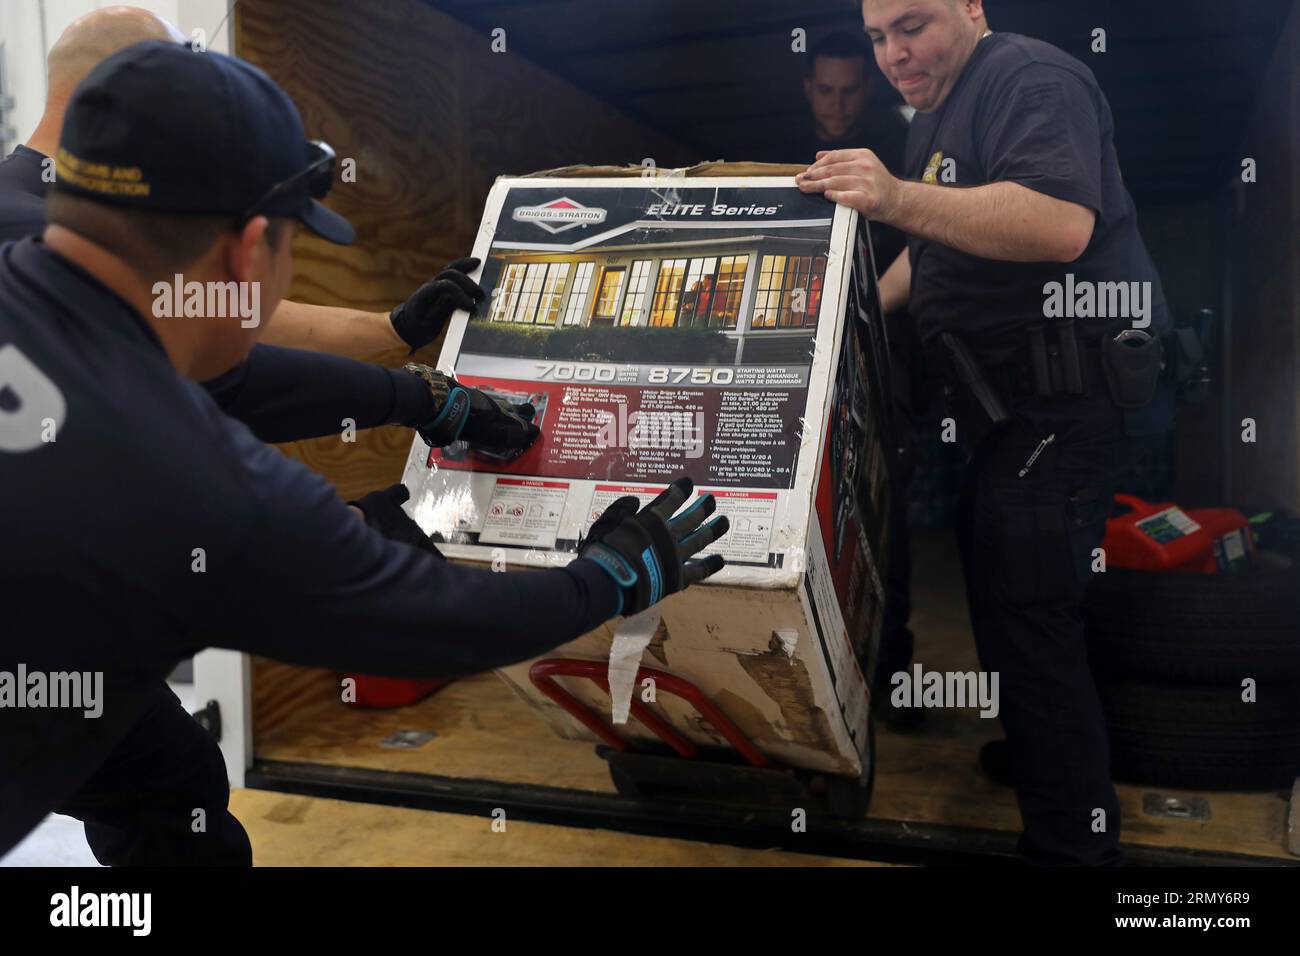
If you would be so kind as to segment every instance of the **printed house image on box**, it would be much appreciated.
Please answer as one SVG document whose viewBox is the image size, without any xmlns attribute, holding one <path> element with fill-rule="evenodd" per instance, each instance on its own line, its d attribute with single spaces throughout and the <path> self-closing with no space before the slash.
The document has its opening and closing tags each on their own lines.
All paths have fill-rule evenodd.
<svg viewBox="0 0 1300 956">
<path fill-rule="evenodd" d="M 681 354 L 682 360 L 710 359 L 730 364 L 807 361 L 817 323 L 826 268 L 827 237 L 825 227 L 794 228 L 764 233 L 749 229 L 709 231 L 680 228 L 649 229 L 630 224 L 549 252 L 513 250 L 511 242 L 495 244 L 483 279 L 495 289 L 486 321 L 556 329 L 594 328 L 712 330 L 721 334 L 706 355 Z M 464 347 L 470 351 L 481 338 L 471 329 Z M 628 243 L 628 232 L 637 231 L 637 243 Z"/>
<path fill-rule="evenodd" d="M 733 530 L 713 547 L 729 565 L 711 580 L 663 601 L 641 664 L 689 682 L 762 753 L 779 764 L 856 777 L 870 766 L 867 687 L 880 630 L 889 489 L 884 466 L 884 348 L 868 240 L 853 211 L 801 193 L 789 178 L 701 178 L 500 179 L 492 190 L 474 254 L 485 262 L 478 280 L 490 293 L 473 316 L 457 315 L 449 329 L 439 364 L 464 382 L 536 408 L 541 438 L 523 453 L 496 455 L 458 445 L 433 450 L 416 438 L 402 479 L 413 492 L 407 509 L 449 557 L 517 570 L 572 561 L 587 528 L 615 498 L 632 493 L 646 502 L 680 474 L 690 474 L 699 493 L 712 493 Z M 730 748 L 722 733 L 688 701 L 664 690 L 643 704 L 684 739 L 703 748 Z M 545 693 L 527 661 L 499 672 L 562 737 L 592 738 L 591 731 Z M 544 657 L 607 662 L 620 618 Z M 608 721 L 611 699 L 588 678 L 556 677 L 557 685 Z M 614 729 L 627 740 L 657 742 L 659 737 L 635 717 Z"/>
</svg>

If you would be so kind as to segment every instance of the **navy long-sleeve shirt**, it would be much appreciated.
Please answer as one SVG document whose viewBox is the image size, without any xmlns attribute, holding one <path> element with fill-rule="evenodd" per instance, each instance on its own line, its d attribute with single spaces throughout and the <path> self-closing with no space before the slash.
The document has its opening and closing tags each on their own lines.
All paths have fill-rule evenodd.
<svg viewBox="0 0 1300 956">
<path fill-rule="evenodd" d="M 257 344 L 247 360 L 223 376 L 203 384 L 222 411 L 246 424 L 256 437 L 270 443 L 341 434 L 345 419 L 351 419 L 357 429 L 393 424 L 415 427 L 433 419 L 437 413 L 434 396 L 422 380 L 409 372 L 305 350 Z"/>
<path fill-rule="evenodd" d="M 445 563 L 426 552 L 383 538 L 345 508 L 325 480 L 274 450 L 222 410 L 207 391 L 176 374 L 149 325 L 119 296 L 35 238 L 0 246 L 0 619 L 0 672 L 102 671 L 105 683 L 102 717 L 87 719 L 80 710 L 0 708 L 0 853 L 75 790 L 139 717 L 144 700 L 175 662 L 208 645 L 236 649 L 294 663 L 389 675 L 464 674 L 530 658 L 586 632 L 615 614 L 618 599 L 613 581 L 596 564 L 580 558 L 563 568 L 502 574 Z M 251 366 L 228 384 L 236 405 L 260 389 L 260 370 Z M 363 411 L 333 409 L 359 419 Z"/>
</svg>

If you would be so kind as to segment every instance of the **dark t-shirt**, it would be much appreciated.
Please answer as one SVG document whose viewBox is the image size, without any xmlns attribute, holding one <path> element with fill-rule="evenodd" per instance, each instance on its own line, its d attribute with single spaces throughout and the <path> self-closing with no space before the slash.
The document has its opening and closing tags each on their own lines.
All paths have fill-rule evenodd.
<svg viewBox="0 0 1300 956">
<path fill-rule="evenodd" d="M 45 155 L 20 144 L 0 165 L 0 243 L 42 233 L 45 225 L 44 200 L 50 185 L 41 178 Z"/>
<path fill-rule="evenodd" d="M 0 515 L 0 671 L 103 671 L 105 683 L 102 717 L 88 720 L 80 710 L 0 707 L 0 854 L 73 791 L 129 728 L 173 664 L 206 646 L 231 648 L 294 663 L 362 673 L 419 676 L 475 672 L 530 658 L 588 631 L 616 613 L 617 595 L 609 575 L 588 559 L 542 571 L 500 573 L 453 564 L 375 533 L 342 504 L 327 481 L 266 445 L 218 408 L 207 391 L 176 374 L 152 330 L 122 299 L 36 238 L 0 245 L 0 484 L 6 501 Z M 36 439 L 46 417 L 58 425 L 52 443 Z"/>
<path fill-rule="evenodd" d="M 1161 283 L 1138 231 L 1134 204 L 1123 183 L 1114 143 L 1111 110 L 1089 68 L 1047 43 L 1020 35 L 999 33 L 981 39 L 946 102 L 934 113 L 917 113 L 911 124 L 904 167 L 906 178 L 921 181 L 932 168 L 931 179 L 941 187 L 962 188 L 1006 181 L 1095 210 L 1098 216 L 1091 241 L 1079 259 L 1070 263 L 1016 263 L 980 258 L 927 239 L 908 236 L 912 273 L 910 308 L 925 342 L 944 329 L 963 333 L 969 345 L 986 362 L 1002 362 L 1025 347 L 1027 323 L 1044 318 L 1047 282 L 1066 284 L 1069 273 L 1076 283 L 1150 282 L 1150 331 L 1155 335 L 1169 327 Z M 1135 324 L 1133 317 L 1076 319 L 1076 328 L 1087 341 L 1096 341 L 1108 330 Z M 945 170 L 955 174 L 951 183 L 944 179 Z"/>
</svg>

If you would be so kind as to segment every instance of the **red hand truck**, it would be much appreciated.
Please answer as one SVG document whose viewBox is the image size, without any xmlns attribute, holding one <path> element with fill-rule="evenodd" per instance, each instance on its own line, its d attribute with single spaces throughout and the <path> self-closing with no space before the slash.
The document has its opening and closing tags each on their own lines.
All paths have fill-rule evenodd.
<svg viewBox="0 0 1300 956">
<path fill-rule="evenodd" d="M 607 745 L 597 751 L 609 763 L 613 782 L 620 794 L 644 800 L 667 800 L 786 807 L 811 803 L 838 817 L 859 819 L 866 815 L 874 779 L 874 733 L 870 720 L 864 772 L 858 779 L 785 767 L 768 758 L 724 712 L 691 681 L 655 668 L 639 667 L 634 687 L 649 679 L 659 689 L 687 701 L 734 749 L 704 753 L 634 695 L 629 705 L 629 713 L 665 744 L 659 751 L 640 751 L 591 708 L 555 680 L 558 676 L 589 679 L 609 695 L 607 662 L 552 657 L 533 663 L 528 677 L 539 690 L 577 720 Z"/>
</svg>

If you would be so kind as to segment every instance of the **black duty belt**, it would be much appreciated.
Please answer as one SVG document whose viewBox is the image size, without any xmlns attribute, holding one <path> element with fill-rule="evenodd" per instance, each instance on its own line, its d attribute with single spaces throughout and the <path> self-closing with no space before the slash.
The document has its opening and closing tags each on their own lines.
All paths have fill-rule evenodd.
<svg viewBox="0 0 1300 956">
<path fill-rule="evenodd" d="M 1037 397 L 1100 396 L 1106 394 L 1107 386 L 1101 366 L 1101 343 L 1079 343 L 1077 390 L 1070 389 L 1070 376 L 1057 349 L 1048 348 L 1044 367 L 1046 390 L 1041 387 L 1039 376 L 1024 349 L 999 364 L 980 362 L 963 342 L 962 337 L 951 333 L 941 333 L 926 350 L 927 361 L 931 363 L 946 386 L 956 389 L 971 389 L 971 366 L 982 380 L 983 387 L 993 392 L 1003 402 L 1020 403 L 1016 400 Z"/>
<path fill-rule="evenodd" d="M 1125 329 L 1112 336 L 1109 331 L 1099 340 L 1082 340 L 1072 320 L 1032 323 L 1026 330 L 1026 343 L 1003 362 L 985 365 L 977 360 L 958 332 L 942 331 L 926 347 L 927 358 L 935 360 L 949 396 L 968 399 L 978 405 L 993 428 L 1009 420 L 1009 407 L 1037 399 L 1108 398 L 1120 409 L 1139 409 L 1151 402 L 1161 381 L 1167 384 L 1184 400 L 1198 400 L 1207 392 L 1209 379 L 1204 345 L 1213 314 L 1202 311 L 1192 324 L 1178 325 L 1156 339 L 1143 330 Z"/>
<path fill-rule="evenodd" d="M 1102 367 L 1102 351 L 1100 342 L 1075 342 L 1077 361 L 1064 354 L 1058 345 L 1048 344 L 1036 358 L 1031 348 L 1028 354 L 1022 353 L 1019 359 L 997 367 L 995 374 L 1004 382 L 1009 394 L 1016 398 L 1037 397 L 1041 398 L 1074 396 L 1097 397 L 1107 394 L 1107 386 Z"/>
</svg>

